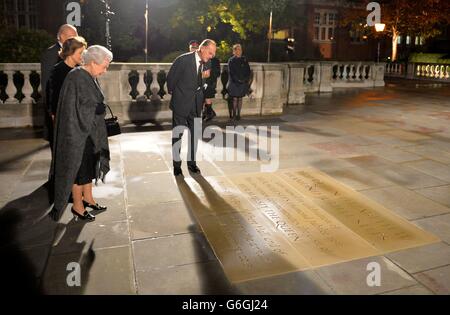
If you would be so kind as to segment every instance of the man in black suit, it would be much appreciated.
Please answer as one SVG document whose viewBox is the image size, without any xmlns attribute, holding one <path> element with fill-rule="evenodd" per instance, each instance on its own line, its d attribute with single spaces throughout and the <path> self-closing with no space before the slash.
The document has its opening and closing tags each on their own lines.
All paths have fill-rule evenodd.
<svg viewBox="0 0 450 315">
<path fill-rule="evenodd" d="M 189 140 L 187 162 L 189 171 L 196 174 L 201 173 L 196 164 L 196 152 L 198 139 L 202 131 L 200 118 L 204 101 L 204 83 L 209 71 L 205 69 L 205 64 L 215 56 L 216 50 L 216 44 L 213 40 L 207 39 L 200 44 L 199 50 L 179 56 L 174 62 L 167 76 L 167 81 L 168 91 L 172 96 L 170 104 L 170 108 L 173 112 L 172 149 L 174 172 L 175 176 L 182 175 L 180 154 L 181 144 L 181 140 L 183 132 L 181 127 L 187 127 L 189 131 Z"/>
<path fill-rule="evenodd" d="M 44 51 L 44 52 L 41 56 L 41 91 L 43 103 L 45 107 L 45 137 L 49 142 L 52 147 L 53 141 L 53 123 L 54 117 L 52 117 L 51 111 L 47 104 L 45 97 L 46 93 L 46 89 L 47 83 L 49 79 L 51 71 L 55 65 L 62 60 L 59 56 L 59 52 L 63 45 L 66 40 L 72 37 L 78 36 L 77 29 L 73 26 L 69 24 L 63 24 L 59 29 L 57 35 L 57 43 L 56 43 Z"/>
</svg>

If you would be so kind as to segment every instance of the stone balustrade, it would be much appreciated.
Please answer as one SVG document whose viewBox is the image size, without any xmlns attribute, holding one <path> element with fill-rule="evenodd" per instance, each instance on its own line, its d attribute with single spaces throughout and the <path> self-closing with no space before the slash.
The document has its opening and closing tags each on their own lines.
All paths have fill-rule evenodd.
<svg viewBox="0 0 450 315">
<path fill-rule="evenodd" d="M 450 64 L 444 64 L 422 63 L 405 63 L 395 62 L 386 64 L 385 75 L 388 77 L 398 77 L 410 79 L 416 79 L 438 81 L 446 82 L 450 82 Z"/>
<path fill-rule="evenodd" d="M 301 104 L 305 103 L 305 93 L 318 92 L 332 92 L 334 88 L 346 88 L 383 86 L 385 65 L 381 63 L 359 62 L 309 62 L 287 63 L 251 63 L 252 74 L 249 97 L 244 98 L 242 115 L 272 115 L 281 114 L 284 106 Z M 107 73 L 99 79 L 108 103 L 122 123 L 142 124 L 149 122 L 157 123 L 172 118 L 169 108 L 170 96 L 167 90 L 166 77 L 171 64 L 167 63 L 112 63 Z M 15 127 L 38 126 L 43 124 L 44 107 L 41 103 L 40 64 L 0 64 L 0 127 Z M 225 96 L 228 77 L 227 65 L 223 63 L 221 76 L 217 82 L 217 92 L 214 107 L 218 115 L 224 117 L 228 115 L 228 104 Z"/>
</svg>

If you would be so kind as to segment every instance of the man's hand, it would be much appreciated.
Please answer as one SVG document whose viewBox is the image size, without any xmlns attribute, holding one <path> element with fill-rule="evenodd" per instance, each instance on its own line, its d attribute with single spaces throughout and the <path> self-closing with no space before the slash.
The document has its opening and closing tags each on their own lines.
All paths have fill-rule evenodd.
<svg viewBox="0 0 450 315">
<path fill-rule="evenodd" d="M 209 69 L 210 70 L 203 71 L 202 76 L 203 79 L 209 78 L 210 76 L 211 70 Z"/>
</svg>

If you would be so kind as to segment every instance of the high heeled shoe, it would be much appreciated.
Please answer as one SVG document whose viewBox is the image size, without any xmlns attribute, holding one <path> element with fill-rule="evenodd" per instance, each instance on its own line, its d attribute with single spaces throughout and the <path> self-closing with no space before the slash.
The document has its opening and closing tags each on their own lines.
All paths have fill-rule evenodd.
<svg viewBox="0 0 450 315">
<path fill-rule="evenodd" d="M 95 216 L 93 215 L 87 211 L 86 211 L 82 214 L 80 214 L 77 212 L 72 208 L 71 211 L 75 218 L 80 218 L 82 220 L 94 221 L 95 220 Z"/>
<path fill-rule="evenodd" d="M 90 208 L 94 210 L 100 211 L 104 211 L 108 209 L 107 208 L 106 206 L 102 206 L 97 203 L 94 205 L 87 202 L 83 200 L 83 204 L 85 208 Z"/>
</svg>

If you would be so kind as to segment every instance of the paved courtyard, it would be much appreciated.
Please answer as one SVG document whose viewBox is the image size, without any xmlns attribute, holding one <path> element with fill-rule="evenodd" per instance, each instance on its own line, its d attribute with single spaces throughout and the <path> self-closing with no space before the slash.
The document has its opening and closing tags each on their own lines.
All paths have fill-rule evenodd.
<svg viewBox="0 0 450 315">
<path fill-rule="evenodd" d="M 0 228 L 1 280 L 14 290 L 31 290 L 37 282 L 41 291 L 48 294 L 450 294 L 450 86 L 413 81 L 391 81 L 384 88 L 343 90 L 327 94 L 307 95 L 306 105 L 287 108 L 282 116 L 257 118 L 243 117 L 241 125 L 280 126 L 280 168 L 314 167 L 382 205 L 416 225 L 440 238 L 439 243 L 353 261 L 235 284 L 230 284 L 185 200 L 195 193 L 185 189 L 173 178 L 171 164 L 170 125 L 133 127 L 125 126 L 125 133 L 110 140 L 112 167 L 106 183 L 95 188 L 94 193 L 99 203 L 108 205 L 108 211 L 98 214 L 94 223 L 75 222 L 68 210 L 57 225 L 44 216 L 49 207 L 45 184 L 50 163 L 50 150 L 35 130 L 0 130 Z M 205 160 L 198 163 L 204 177 L 258 172 L 266 160 L 234 162 Z M 381 286 L 367 286 L 367 264 L 376 261 L 381 267 Z M 70 261 L 81 264 L 81 286 L 68 287 L 66 279 L 71 270 L 66 269 Z M 227 124 L 226 120 L 220 119 L 213 123 L 223 127 Z M 183 164 L 185 177 L 190 177 Z"/>
</svg>

